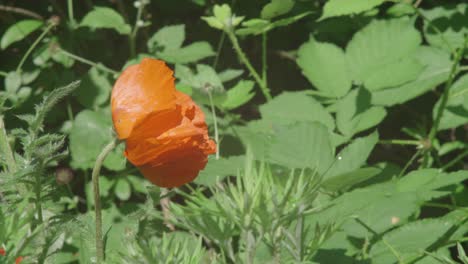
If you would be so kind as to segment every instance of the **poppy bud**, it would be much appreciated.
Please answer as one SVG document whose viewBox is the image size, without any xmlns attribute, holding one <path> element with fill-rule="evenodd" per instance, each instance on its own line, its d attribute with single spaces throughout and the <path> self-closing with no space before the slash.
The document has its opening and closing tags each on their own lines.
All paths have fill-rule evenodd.
<svg viewBox="0 0 468 264">
<path fill-rule="evenodd" d="M 73 172 L 70 168 L 66 167 L 57 167 L 56 170 L 55 177 L 56 175 L 56 180 L 57 184 L 62 185 L 64 185 L 69 183 L 73 180 L 74 174 L 73 176 Z"/>
</svg>

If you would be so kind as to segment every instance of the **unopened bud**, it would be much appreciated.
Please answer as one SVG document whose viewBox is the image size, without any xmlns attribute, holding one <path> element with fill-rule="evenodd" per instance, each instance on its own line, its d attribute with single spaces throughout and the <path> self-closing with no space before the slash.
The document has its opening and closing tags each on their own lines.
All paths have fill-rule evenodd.
<svg viewBox="0 0 468 264">
<path fill-rule="evenodd" d="M 74 174 L 73 176 L 73 171 L 68 167 L 57 167 L 56 172 L 56 181 L 58 185 L 64 185 L 69 183 L 73 180 Z"/>
</svg>

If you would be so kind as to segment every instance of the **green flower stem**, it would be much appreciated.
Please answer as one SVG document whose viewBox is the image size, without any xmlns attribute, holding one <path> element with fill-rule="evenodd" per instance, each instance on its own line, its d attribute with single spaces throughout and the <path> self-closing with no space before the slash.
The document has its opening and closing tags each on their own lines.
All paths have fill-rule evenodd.
<svg viewBox="0 0 468 264">
<path fill-rule="evenodd" d="M 68 17 L 69 17 L 71 27 L 76 29 L 77 23 L 74 17 L 73 4 L 73 0 L 67 0 Z"/>
<path fill-rule="evenodd" d="M 56 24 L 50 21 L 49 21 L 47 26 L 46 28 L 41 34 L 34 42 L 29 48 L 23 56 L 20 62 L 17 67 L 16 71 L 19 72 L 21 71 L 22 67 L 29 56 L 36 47 L 40 42 L 50 31 Z"/>
<path fill-rule="evenodd" d="M 455 77 L 457 73 L 457 69 L 462 58 L 463 54 L 468 42 L 468 37 L 466 37 L 463 47 L 459 49 L 455 56 L 453 64 L 450 73 L 449 77 L 445 85 L 444 91 L 442 95 L 440 107 L 439 107 L 432 127 L 429 134 L 428 138 L 430 143 L 433 143 L 439 127 L 442 116 L 447 104 L 450 91 L 450 89 L 454 81 Z"/>
<path fill-rule="evenodd" d="M 79 56 L 69 52 L 59 47 L 58 50 L 60 52 L 67 56 L 80 62 L 97 68 L 104 71 L 109 73 L 115 75 L 119 74 L 119 72 L 109 68 L 99 63 L 96 63 L 94 62 Z"/>
<path fill-rule="evenodd" d="M 391 139 L 389 140 L 381 140 L 380 139 L 379 144 L 384 144 L 401 145 L 411 145 L 418 146 L 422 145 L 420 141 L 416 140 L 403 140 L 395 139 Z"/>
<path fill-rule="evenodd" d="M 141 0 L 137 2 L 141 3 L 140 4 L 138 7 L 136 21 L 135 19 L 135 24 L 129 36 L 130 55 L 132 59 L 133 58 L 136 56 L 136 39 L 138 30 L 140 26 L 139 27 L 139 22 L 141 19 L 143 12 L 144 7 L 146 4 L 145 0 Z"/>
<path fill-rule="evenodd" d="M 265 33 L 262 33 L 262 80 L 265 86 L 268 87 L 267 76 L 267 43 L 268 39 L 267 32 L 263 32 Z"/>
<path fill-rule="evenodd" d="M 211 92 L 208 92 L 209 99 L 210 103 L 211 111 L 214 124 L 215 135 L 216 149 L 216 160 L 220 159 L 219 158 L 219 136 L 217 123 L 217 119 L 216 112 Z"/>
<path fill-rule="evenodd" d="M 215 58 L 212 66 L 214 70 L 215 69 L 216 69 L 219 59 L 220 55 L 225 39 L 226 34 L 223 30 L 222 32 L 217 46 L 217 50 Z"/>
<path fill-rule="evenodd" d="M 261 78 L 257 72 L 253 67 L 243 51 L 242 50 L 238 42 L 238 40 L 236 36 L 233 31 L 226 31 L 227 34 L 229 38 L 233 45 L 234 49 L 238 55 L 243 64 L 245 64 L 245 65 L 257 83 L 260 87 L 263 94 L 267 100 L 268 101 L 272 99 L 269 88 L 266 85 Z"/>
<path fill-rule="evenodd" d="M 13 173 L 17 172 L 17 165 L 14 156 L 13 152 L 9 143 L 5 127 L 3 115 L 0 115 L 0 150 L 2 154 L 5 158 L 7 165 L 8 172 Z"/>
<path fill-rule="evenodd" d="M 95 208 L 95 220 L 96 230 L 95 234 L 96 246 L 96 256 L 97 264 L 101 264 L 104 259 L 104 247 L 102 231 L 102 222 L 101 203 L 100 199 L 99 178 L 100 171 L 103 163 L 108 154 L 118 145 L 118 141 L 115 137 L 102 151 L 98 156 L 95 163 L 92 173 L 92 178 L 94 198 Z"/>
</svg>

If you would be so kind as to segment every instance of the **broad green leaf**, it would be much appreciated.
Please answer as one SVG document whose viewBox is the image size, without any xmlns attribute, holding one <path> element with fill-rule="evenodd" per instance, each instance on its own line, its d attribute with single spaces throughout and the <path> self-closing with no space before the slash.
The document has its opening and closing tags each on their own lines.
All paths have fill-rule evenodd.
<svg viewBox="0 0 468 264">
<path fill-rule="evenodd" d="M 99 70 L 95 67 L 92 67 L 88 72 L 86 76 L 84 77 L 80 86 L 76 92 L 76 98 L 84 107 L 93 109 L 107 102 L 109 97 L 112 86 L 108 78 L 107 74 Z"/>
<path fill-rule="evenodd" d="M 313 98 L 307 95 L 303 92 L 284 92 L 277 96 L 272 100 L 260 107 L 260 111 L 263 119 L 275 124 L 291 124 L 298 122 L 310 121 L 311 122 L 316 121 L 322 123 L 332 131 L 334 128 L 334 122 L 332 116 L 326 111 L 322 105 Z"/>
<path fill-rule="evenodd" d="M 462 171 L 451 173 L 443 173 L 438 170 L 434 169 L 426 169 L 424 170 L 418 170 L 410 173 L 399 180 L 397 184 L 397 188 L 399 192 L 417 192 L 419 197 L 425 200 L 429 200 L 434 198 L 438 198 L 449 194 L 454 190 L 449 187 L 461 183 L 468 178 L 468 173 Z"/>
<path fill-rule="evenodd" d="M 264 6 L 261 12 L 261 18 L 269 20 L 275 17 L 283 15 L 289 12 L 294 6 L 294 0 L 271 0 L 268 4 Z"/>
<path fill-rule="evenodd" d="M 439 126 L 439 130 L 454 128 L 468 123 L 468 74 L 466 74 L 461 77 L 452 85 L 447 103 L 442 115 Z M 441 102 L 442 99 L 439 99 L 434 108 L 433 113 L 433 118 L 434 120 L 440 108 Z"/>
<path fill-rule="evenodd" d="M 269 160 L 275 163 L 291 168 L 310 168 L 315 170 L 320 174 L 324 173 L 332 163 L 334 151 L 331 144 L 330 135 L 327 127 L 320 123 L 316 122 L 303 122 L 288 126 L 282 126 L 277 129 L 269 150 Z"/>
<path fill-rule="evenodd" d="M 342 174 L 347 173 L 354 171 L 364 165 L 366 161 L 378 140 L 379 136 L 376 131 L 368 136 L 356 139 L 337 154 L 337 158 L 333 163 L 331 167 L 324 176 L 324 180 L 325 179 L 333 178 Z"/>
<path fill-rule="evenodd" d="M 419 75 L 415 80 L 394 88 L 381 90 L 373 92 L 372 97 L 372 104 L 390 106 L 403 103 L 416 97 L 436 87 L 440 84 L 446 81 L 449 75 L 452 64 L 450 58 L 450 54 L 442 50 L 430 47 L 422 47 L 417 49 L 413 55 L 421 64 L 425 66 L 424 70 Z"/>
<path fill-rule="evenodd" d="M 170 63 L 179 64 L 183 64 L 192 63 L 216 55 L 209 43 L 204 41 L 196 42 L 189 45 L 183 47 L 179 49 L 175 49 L 165 50 L 161 52 L 157 52 L 156 56 Z"/>
<path fill-rule="evenodd" d="M 411 15 L 415 13 L 415 9 L 410 2 L 402 2 L 400 3 L 396 3 L 388 9 L 387 9 L 386 13 L 391 16 L 395 17 L 399 17 L 407 15 Z"/>
<path fill-rule="evenodd" d="M 5 49 L 12 44 L 19 41 L 23 40 L 27 36 L 38 29 L 43 25 L 43 21 L 29 19 L 27 20 L 23 20 L 16 23 L 10 26 L 2 36 L 0 41 L 0 45 L 1 49 Z"/>
<path fill-rule="evenodd" d="M 93 167 L 97 157 L 102 150 L 102 148 L 112 140 L 112 123 L 110 114 L 102 111 L 96 111 L 84 110 L 77 115 L 73 123 L 73 126 L 70 135 L 70 148 L 72 161 L 71 162 L 72 167 L 79 169 L 88 169 Z M 120 147 L 110 153 L 104 162 L 105 167 L 112 170 L 120 170 L 125 168 L 125 158 L 123 155 L 123 149 Z"/>
<path fill-rule="evenodd" d="M 381 4 L 386 0 L 328 0 L 324 7 L 323 13 L 319 20 L 321 20 L 326 18 L 345 15 L 349 15 L 359 13 L 369 10 Z"/>
<path fill-rule="evenodd" d="M 407 18 L 399 18 L 401 19 L 383 20 L 375 20 L 354 35 L 352 39 L 348 44 L 346 50 L 346 56 L 348 67 L 351 73 L 352 78 L 356 83 L 361 84 L 372 75 L 375 71 L 379 70 L 386 65 L 398 62 L 399 60 L 413 54 L 419 48 L 421 41 L 420 33 L 413 27 L 414 20 Z"/>
<path fill-rule="evenodd" d="M 438 150 L 438 155 L 441 156 L 448 154 L 456 150 L 467 148 L 468 148 L 468 143 L 463 142 L 458 140 L 454 141 L 447 142 L 440 146 L 440 147 Z"/>
<path fill-rule="evenodd" d="M 230 81 L 242 75 L 244 71 L 243 70 L 233 69 L 226 69 L 218 74 L 219 77 L 223 83 L 226 82 Z"/>
<path fill-rule="evenodd" d="M 10 72 L 9 72 L 5 78 L 4 83 L 5 81 L 5 90 L 10 93 L 13 94 L 17 93 L 16 92 L 20 87 L 22 82 L 21 80 L 21 76 L 18 72 L 14 71 Z"/>
<path fill-rule="evenodd" d="M 313 85 L 320 91 L 322 96 L 339 98 L 345 95 L 351 87 L 351 81 L 346 64 L 346 61 L 344 53 L 340 48 L 332 44 L 316 42 L 312 37 L 311 39 L 299 48 L 297 62 L 302 70 L 302 72 Z"/>
<path fill-rule="evenodd" d="M 335 192 L 338 191 L 349 189 L 355 185 L 365 181 L 373 177 L 378 175 L 382 170 L 378 168 L 368 167 L 370 168 L 363 168 L 357 169 L 353 171 L 348 172 L 323 180 L 322 187 L 329 191 Z"/>
<path fill-rule="evenodd" d="M 422 9 L 421 11 L 428 20 L 424 20 L 424 32 L 426 39 L 431 46 L 438 47 L 447 51 L 452 51 L 463 46 L 465 37 L 468 33 L 468 28 L 466 25 L 466 21 L 468 21 L 468 3 L 460 3 L 456 5 L 452 4 L 448 4 L 441 6 L 436 6 L 429 10 Z"/>
<path fill-rule="evenodd" d="M 120 178 L 118 178 L 114 188 L 114 191 L 117 197 L 121 200 L 126 201 L 130 198 L 131 194 L 131 188 L 129 183 L 126 179 Z"/>
<path fill-rule="evenodd" d="M 185 25 L 181 25 L 176 25 L 166 26 L 157 31 L 148 41 L 147 45 L 150 52 L 156 52 L 160 48 L 166 51 L 170 51 L 170 50 L 174 51 L 180 49 L 185 39 Z"/>
<path fill-rule="evenodd" d="M 233 156 L 225 158 L 221 157 L 217 160 L 211 155 L 207 164 L 204 170 L 202 170 L 194 182 L 198 184 L 208 186 L 212 186 L 223 179 L 228 176 L 237 176 L 239 171 L 244 168 L 245 158 L 244 156 Z"/>
<path fill-rule="evenodd" d="M 385 65 L 374 72 L 364 80 L 364 86 L 370 91 L 374 91 L 383 89 L 388 88 L 392 88 L 415 80 L 424 69 L 425 66 L 420 63 L 420 62 L 413 58 L 404 58 L 400 60 L 386 65 Z"/>
<path fill-rule="evenodd" d="M 357 133 L 375 126 L 381 122 L 386 115 L 386 111 L 383 107 L 373 106 L 371 104 L 371 95 L 366 89 L 355 89 L 338 102 L 337 105 L 336 121 L 338 129 L 345 135 L 351 136 Z"/>
<path fill-rule="evenodd" d="M 227 96 L 225 100 L 222 104 L 222 107 L 228 110 L 231 110 L 241 106 L 248 102 L 248 101 L 252 99 L 255 94 L 253 90 L 254 86 L 255 83 L 253 81 L 249 81 L 241 80 L 232 88 L 227 91 Z"/>
<path fill-rule="evenodd" d="M 88 27 L 94 30 L 95 29 L 105 28 L 106 29 L 112 29 L 116 31 L 121 34 L 126 35 L 130 34 L 131 29 L 130 25 L 126 24 L 124 20 L 120 14 L 114 10 L 110 8 L 106 7 L 94 7 L 94 9 L 88 13 L 86 15 L 82 20 L 79 27 Z"/>
<path fill-rule="evenodd" d="M 240 126 L 235 128 L 236 132 L 239 136 L 244 146 L 252 151 L 253 155 L 256 160 L 265 160 L 272 140 L 274 136 L 274 128 L 276 129 L 277 125 L 273 125 L 271 121 L 267 121 L 262 119 L 260 120 L 251 121 L 245 126 Z"/>
<path fill-rule="evenodd" d="M 453 224 L 448 221 L 444 221 L 440 219 L 426 219 L 413 222 L 405 225 L 384 235 L 380 241 L 373 245 L 369 253 L 374 263 L 395 263 L 399 261 L 402 263 L 407 263 L 419 257 L 424 257 L 424 251 L 430 247 L 434 248 L 434 246 L 443 246 L 443 244 L 436 244 L 440 239 L 449 232 L 453 225 Z M 394 255 L 398 253 L 398 258 Z"/>
</svg>

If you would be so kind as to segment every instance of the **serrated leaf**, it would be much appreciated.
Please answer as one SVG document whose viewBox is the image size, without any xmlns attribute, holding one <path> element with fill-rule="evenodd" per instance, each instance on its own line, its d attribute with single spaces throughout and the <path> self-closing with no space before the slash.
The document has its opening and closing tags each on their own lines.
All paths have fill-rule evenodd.
<svg viewBox="0 0 468 264">
<path fill-rule="evenodd" d="M 388 88 L 392 88 L 415 80 L 424 69 L 426 67 L 417 60 L 413 58 L 405 58 L 398 61 L 391 63 L 385 65 L 375 71 L 364 80 L 364 86 L 370 91 L 374 91 L 383 89 Z"/>
<path fill-rule="evenodd" d="M 170 63 L 179 64 L 183 64 L 192 63 L 216 55 L 209 43 L 205 41 L 201 41 L 199 42 L 195 42 L 176 50 L 165 50 L 161 52 L 156 53 L 157 57 L 159 57 L 164 60 Z"/>
<path fill-rule="evenodd" d="M 445 51 L 430 47 L 422 47 L 417 49 L 412 56 L 418 60 L 421 64 L 425 66 L 424 70 L 419 75 L 415 80 L 397 87 L 376 91 L 372 93 L 372 104 L 390 106 L 403 103 L 420 95 L 434 88 L 448 79 L 452 63 L 450 59 L 450 54 Z"/>
<path fill-rule="evenodd" d="M 468 4 L 464 3 L 460 3 L 456 5 L 450 4 L 441 6 L 437 6 L 429 10 L 420 9 L 421 11 L 430 22 L 424 19 L 424 31 L 425 37 L 431 46 L 437 47 L 448 51 L 452 51 L 458 48 L 463 47 L 465 38 L 468 33 L 468 27 L 466 27 L 466 21 L 468 21 Z M 433 28 L 437 28 L 438 32 Z"/>
<path fill-rule="evenodd" d="M 130 185 L 128 181 L 122 178 L 119 178 L 116 183 L 114 189 L 114 191 L 117 197 L 121 200 L 126 201 L 130 198 L 131 194 L 131 189 Z"/>
<path fill-rule="evenodd" d="M 466 74 L 461 77 L 452 85 L 446 106 L 443 112 L 438 129 L 441 130 L 452 128 L 455 128 L 468 123 L 468 74 Z M 440 98 L 434 107 L 432 115 L 434 120 L 439 110 L 442 98 Z"/>
<path fill-rule="evenodd" d="M 218 74 L 218 75 L 220 79 L 223 83 L 226 82 L 230 81 L 238 77 L 243 74 L 244 71 L 243 70 L 233 69 L 227 69 L 219 73 Z"/>
<path fill-rule="evenodd" d="M 106 29 L 112 29 L 116 31 L 121 34 L 125 35 L 130 34 L 131 29 L 130 25 L 126 24 L 124 20 L 121 15 L 114 10 L 110 8 L 106 7 L 94 7 L 94 9 L 88 13 L 86 15 L 82 20 L 79 27 L 88 27 L 94 30 L 95 29 L 105 28 Z"/>
<path fill-rule="evenodd" d="M 310 121 L 311 122 L 316 121 L 322 123 L 332 131 L 334 128 L 334 121 L 331 115 L 327 112 L 323 106 L 314 99 L 303 92 L 284 92 L 277 96 L 272 100 L 260 107 L 260 111 L 263 119 L 274 124 L 291 124 L 298 122 Z"/>
<path fill-rule="evenodd" d="M 329 167 L 333 160 L 334 149 L 332 148 L 330 136 L 327 127 L 320 123 L 316 122 L 302 122 L 294 125 L 286 126 L 282 126 L 277 129 L 270 147 L 268 156 L 270 161 L 290 168 L 310 168 L 316 170 L 320 175 Z"/>
<path fill-rule="evenodd" d="M 410 223 L 405 225 L 384 235 L 381 241 L 377 242 L 371 249 L 369 253 L 372 259 L 377 263 L 392 263 L 400 261 L 400 262 L 405 263 L 418 257 L 424 256 L 424 251 L 435 244 L 438 240 L 448 232 L 453 225 L 449 222 L 438 219 L 426 219 Z M 398 255 L 398 259 L 395 255 L 395 251 Z"/>
<path fill-rule="evenodd" d="M 351 73 L 352 79 L 357 83 L 362 83 L 372 75 L 374 71 L 381 69 L 385 65 L 393 63 L 412 54 L 419 48 L 421 41 L 420 33 L 413 27 L 414 20 L 407 18 L 384 20 L 375 20 L 354 35 L 352 39 L 348 44 L 346 48 L 346 56 L 348 67 Z"/>
<path fill-rule="evenodd" d="M 181 24 L 182 25 L 176 25 L 166 26 L 158 30 L 148 41 L 147 45 L 150 52 L 157 52 L 158 48 L 162 48 L 163 50 L 168 51 L 172 50 L 174 51 L 180 49 L 185 39 L 185 25 Z"/>
<path fill-rule="evenodd" d="M 266 5 L 265 5 L 261 11 L 261 18 L 269 20 L 275 17 L 283 15 L 289 12 L 294 6 L 294 0 L 272 0 Z"/>
<path fill-rule="evenodd" d="M 92 67 L 83 79 L 80 86 L 77 90 L 75 94 L 77 99 L 84 107 L 93 109 L 107 102 L 112 86 L 108 78 L 108 74 L 101 71 L 95 67 Z"/>
<path fill-rule="evenodd" d="M 338 16 L 355 14 L 367 11 L 382 4 L 386 0 L 330 0 L 324 5 L 323 13 L 319 20 L 322 20 L 326 18 Z"/>
<path fill-rule="evenodd" d="M 29 19 L 27 20 L 23 20 L 16 23 L 10 26 L 3 35 L 0 41 L 0 45 L 1 49 L 5 49 L 12 44 L 16 42 L 20 41 L 39 28 L 43 25 L 43 21 Z"/>
<path fill-rule="evenodd" d="M 217 160 L 210 156 L 207 165 L 204 170 L 202 170 L 194 182 L 198 184 L 208 186 L 212 186 L 223 179 L 228 176 L 236 176 L 240 170 L 244 168 L 245 158 L 244 156 L 233 156 L 225 158 L 223 157 Z"/>
<path fill-rule="evenodd" d="M 340 175 L 341 174 L 348 173 L 357 169 L 364 165 L 366 161 L 378 140 L 379 136 L 376 131 L 368 136 L 356 139 L 337 154 L 337 157 L 331 167 L 324 176 L 324 179 L 332 178 Z"/>
<path fill-rule="evenodd" d="M 312 37 L 311 39 L 300 47 L 298 51 L 298 57 L 297 62 L 302 70 L 302 72 L 307 78 L 317 89 L 321 91 L 324 96 L 338 98 L 343 96 L 348 92 L 351 87 L 351 80 L 347 69 L 345 56 L 343 51 L 338 47 L 332 44 L 316 42 Z"/>
<path fill-rule="evenodd" d="M 252 81 L 249 81 L 241 80 L 232 88 L 227 91 L 227 96 L 225 100 L 222 104 L 222 107 L 228 110 L 230 110 L 234 109 L 243 105 L 253 98 L 255 96 L 255 92 L 253 92 L 254 84 L 256 84 Z"/>
<path fill-rule="evenodd" d="M 85 110 L 76 115 L 70 135 L 70 148 L 72 161 L 71 162 L 72 167 L 82 169 L 87 169 L 92 168 L 97 157 L 102 150 L 102 148 L 112 140 L 112 136 L 111 132 L 112 124 L 111 118 L 109 113 L 105 113 L 101 111 L 95 111 Z M 112 170 L 120 170 L 125 168 L 125 158 L 122 149 L 118 148 L 109 154 L 109 155 L 104 162 L 105 167 Z M 121 162 L 116 164 L 113 162 L 110 164 L 106 161 L 115 159 Z"/>
<path fill-rule="evenodd" d="M 337 111 L 336 118 L 337 128 L 345 135 L 351 136 L 357 133 L 377 125 L 386 117 L 386 111 L 383 107 L 371 106 L 371 95 L 367 90 L 361 89 L 356 89 L 352 91 L 337 103 Z"/>
</svg>

